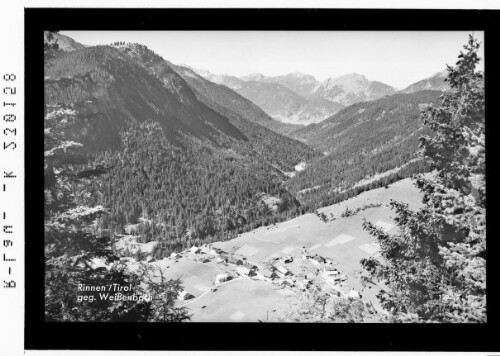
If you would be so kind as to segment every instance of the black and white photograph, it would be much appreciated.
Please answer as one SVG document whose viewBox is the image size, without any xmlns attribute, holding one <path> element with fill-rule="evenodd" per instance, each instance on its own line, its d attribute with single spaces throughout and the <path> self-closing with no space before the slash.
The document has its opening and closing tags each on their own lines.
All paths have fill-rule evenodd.
<svg viewBox="0 0 500 356">
<path fill-rule="evenodd" d="M 486 275 L 485 44 L 484 31 L 75 31 L 62 28 L 44 32 L 44 317 L 46 322 L 249 323 L 417 323 L 467 324 L 487 322 Z"/>
</svg>

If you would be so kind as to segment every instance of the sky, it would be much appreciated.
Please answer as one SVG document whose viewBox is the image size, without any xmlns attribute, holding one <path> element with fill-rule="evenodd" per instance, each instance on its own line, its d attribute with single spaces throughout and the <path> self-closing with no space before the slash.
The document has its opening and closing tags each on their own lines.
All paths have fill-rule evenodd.
<svg viewBox="0 0 500 356">
<path fill-rule="evenodd" d="M 68 36 L 85 45 L 109 44 L 116 41 L 137 42 L 145 45 L 164 58 L 176 64 L 183 64 L 198 69 L 207 70 L 215 74 L 227 74 L 239 77 L 253 73 L 259 73 L 269 76 L 283 75 L 295 72 L 310 74 L 320 81 L 350 73 L 364 74 L 369 80 L 376 80 L 400 89 L 445 69 L 447 64 L 451 65 L 455 64 L 458 54 L 467 40 L 469 32 L 429 31 L 425 32 L 373 31 L 369 32 L 347 31 L 100 31 L 61 31 L 60 33 Z M 480 42 L 484 42 L 484 32 L 474 32 Z"/>
</svg>

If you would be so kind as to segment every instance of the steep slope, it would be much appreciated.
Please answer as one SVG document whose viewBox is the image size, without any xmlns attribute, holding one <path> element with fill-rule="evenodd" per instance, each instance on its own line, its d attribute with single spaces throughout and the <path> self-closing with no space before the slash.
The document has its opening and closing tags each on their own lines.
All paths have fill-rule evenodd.
<svg viewBox="0 0 500 356">
<path fill-rule="evenodd" d="M 216 84 L 202 78 L 188 68 L 174 65 L 156 54 L 146 47 L 138 44 L 127 44 L 119 47 L 119 49 L 162 81 L 170 82 L 168 78 L 174 70 L 184 78 L 199 101 L 226 118 L 245 135 L 249 142 L 225 142 L 225 145 L 245 155 L 259 155 L 264 163 L 269 163 L 279 170 L 288 171 L 293 170 L 293 166 L 302 161 L 309 161 L 319 156 L 317 152 L 306 145 L 293 139 L 281 135 L 266 128 L 266 127 L 290 130 L 298 126 L 285 125 L 272 119 L 256 106 L 227 87 Z"/>
<path fill-rule="evenodd" d="M 305 125 L 316 122 L 320 122 L 342 108 L 343 106 L 337 103 L 331 102 L 318 97 L 309 99 L 302 96 L 282 85 L 271 81 L 246 81 L 232 76 L 212 74 L 206 71 L 198 71 L 199 74 L 211 81 L 228 87 L 249 100 L 256 104 L 270 116 L 275 119 L 286 123 L 301 124 Z"/>
<path fill-rule="evenodd" d="M 447 76 L 448 70 L 444 70 L 437 73 L 427 78 L 412 84 L 406 88 L 400 91 L 402 93 L 409 94 L 424 90 L 431 90 L 446 91 L 450 89 L 448 84 L 445 80 Z"/>
<path fill-rule="evenodd" d="M 375 81 L 370 81 L 363 75 L 353 73 L 334 78 L 330 78 L 317 85 L 311 92 L 310 96 L 314 98 L 322 98 L 329 101 L 339 103 L 345 106 L 348 106 L 361 101 L 366 101 L 375 100 L 385 96 L 394 94 L 397 90 L 383 83 Z"/>
<path fill-rule="evenodd" d="M 272 118 L 267 114 L 258 106 L 249 100 L 227 86 L 216 84 L 216 82 L 208 80 L 189 67 L 177 65 L 167 62 L 176 72 L 180 74 L 191 87 L 200 95 L 204 98 L 214 102 L 232 111 L 236 114 L 246 119 L 251 122 L 261 125 L 277 132 L 285 134 L 299 128 L 297 125 L 283 123 Z"/>
<path fill-rule="evenodd" d="M 49 32 L 45 31 L 44 34 L 44 42 L 50 44 L 57 43 L 60 51 L 69 52 L 79 50 L 85 48 L 86 46 L 77 42 L 69 37 L 56 32 L 51 32 L 53 38 L 49 39 Z"/>
<path fill-rule="evenodd" d="M 395 172 L 389 176 L 402 175 L 416 172 L 424 168 L 423 162 L 413 160 L 418 146 L 418 137 L 422 134 L 423 124 L 419 117 L 422 109 L 436 103 L 441 93 L 437 91 L 423 91 L 413 94 L 398 94 L 371 102 L 363 102 L 347 107 L 323 122 L 300 129 L 292 133 L 293 136 L 323 152 L 325 156 L 308 167 L 293 178 L 290 183 L 296 193 L 300 193 L 302 202 L 314 206 L 320 206 L 338 201 L 340 193 L 357 186 L 360 181 L 364 180 L 375 186 L 378 182 L 368 179 L 378 174 L 403 166 L 403 172 Z"/>
<path fill-rule="evenodd" d="M 46 110 L 54 115 L 76 115 L 76 123 L 64 128 L 65 136 L 83 144 L 83 152 L 66 151 L 63 161 L 72 165 L 63 166 L 72 177 L 84 171 L 102 171 L 93 187 L 101 204 L 110 209 L 110 214 L 99 222 L 101 229 L 112 236 L 134 230 L 141 243 L 153 245 L 155 255 L 163 257 L 196 244 L 229 239 L 241 232 L 260 226 L 287 219 L 301 213 L 300 205 L 283 183 L 287 178 L 283 171 L 290 171 L 298 162 L 318 156 L 314 150 L 301 143 L 240 117 L 221 106 L 217 110 L 233 115 L 231 120 L 248 133 L 248 137 L 232 124 L 228 118 L 204 104 L 184 79 L 163 60 L 146 47 L 132 44 L 117 44 L 117 48 L 109 46 L 97 46 L 70 52 L 60 52 L 45 63 L 45 92 Z M 276 200 L 275 208 L 269 208 L 266 199 Z"/>
<path fill-rule="evenodd" d="M 116 147 L 120 142 L 119 131 L 132 122 L 142 122 L 149 119 L 160 123 L 171 140 L 175 140 L 184 133 L 199 138 L 214 140 L 221 134 L 240 140 L 246 140 L 245 136 L 224 117 L 201 103 L 184 80 L 172 69 L 164 68 L 161 81 L 119 50 L 108 46 L 97 46 L 63 54 L 51 60 L 45 68 L 45 100 L 48 105 L 61 104 L 78 108 L 81 118 L 69 134 L 83 143 L 87 150 L 96 152 L 112 147 Z"/>
<path fill-rule="evenodd" d="M 238 84 L 238 86 L 233 87 L 238 93 L 254 102 L 272 117 L 283 122 L 294 123 L 302 123 L 307 124 L 321 121 L 333 113 L 337 112 L 343 106 L 323 100 L 309 100 L 281 85 L 276 83 L 268 82 L 246 81 Z"/>
</svg>

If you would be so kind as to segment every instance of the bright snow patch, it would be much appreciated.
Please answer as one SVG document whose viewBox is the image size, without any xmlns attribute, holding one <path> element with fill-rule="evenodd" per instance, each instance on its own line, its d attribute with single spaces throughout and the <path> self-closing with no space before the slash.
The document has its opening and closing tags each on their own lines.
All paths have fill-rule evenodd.
<svg viewBox="0 0 500 356">
<path fill-rule="evenodd" d="M 306 162 L 301 162 L 294 167 L 295 171 L 299 172 L 304 170 L 306 167 Z"/>
</svg>

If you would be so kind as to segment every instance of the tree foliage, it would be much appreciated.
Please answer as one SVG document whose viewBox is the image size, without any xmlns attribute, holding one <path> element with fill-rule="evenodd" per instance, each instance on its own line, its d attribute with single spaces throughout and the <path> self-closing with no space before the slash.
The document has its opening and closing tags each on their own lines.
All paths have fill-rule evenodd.
<svg viewBox="0 0 500 356">
<path fill-rule="evenodd" d="M 127 268 L 112 251 L 110 236 L 98 228 L 100 219 L 110 212 L 106 207 L 98 204 L 101 196 L 99 178 L 95 171 L 85 171 L 76 172 L 67 162 L 70 158 L 72 150 L 82 145 L 66 139 L 63 131 L 65 126 L 70 125 L 77 115 L 75 111 L 57 107 L 50 107 L 45 117 L 44 140 L 45 166 L 45 316 L 47 321 L 186 321 L 187 315 L 185 309 L 175 308 L 172 304 L 181 288 L 180 281 L 175 281 L 169 289 L 171 293 L 161 300 L 171 308 L 160 319 L 156 316 L 159 305 L 146 301 L 101 299 L 98 293 L 85 293 L 83 286 L 101 287 L 115 285 L 132 287 L 128 294 L 135 293 L 141 294 L 145 293 L 141 285 L 143 278 L 139 275 L 129 272 Z"/>
<path fill-rule="evenodd" d="M 307 207 L 317 208 L 337 203 L 361 192 L 357 184 L 364 179 L 373 178 L 372 183 L 365 185 L 365 190 L 376 188 L 400 179 L 428 171 L 429 167 L 424 161 L 415 159 L 419 143 L 418 135 L 430 130 L 419 121 L 420 108 L 438 102 L 440 92 L 427 90 L 412 94 L 397 94 L 374 101 L 357 103 L 346 108 L 320 123 L 307 126 L 292 133 L 293 137 L 300 139 L 326 155 L 309 164 L 306 169 L 296 174 L 289 182 L 290 190 L 295 193 L 300 192 L 300 202 Z M 378 180 L 377 175 L 391 170 L 395 171 Z M 311 186 L 317 189 L 308 190 Z"/>
<path fill-rule="evenodd" d="M 197 140 L 192 137 L 185 136 L 181 146 L 172 144 L 165 135 L 163 128 L 157 123 L 149 121 L 139 124 L 133 124 L 122 133 L 122 148 L 104 153 L 96 159 L 113 168 L 103 176 L 103 201 L 110 206 L 111 214 L 104 219 L 104 224 L 116 234 L 121 234 L 127 226 L 139 224 L 137 231 L 141 243 L 159 241 L 152 255 L 159 259 L 195 245 L 230 239 L 240 233 L 267 224 L 287 219 L 300 213 L 300 206 L 283 185 L 277 172 L 270 171 L 268 163 L 251 156 L 242 155 L 231 146 L 227 148 L 215 146 L 206 141 Z M 279 210 L 272 212 L 263 201 L 262 194 L 280 198 Z"/>
<path fill-rule="evenodd" d="M 471 36 L 459 56 L 455 67 L 448 67 L 448 82 L 452 91 L 442 95 L 440 106 L 430 108 L 422 114 L 425 125 L 431 129 L 434 135 L 420 137 L 421 155 L 436 169 L 432 175 L 420 176 L 417 180 L 417 186 L 423 193 L 424 208 L 418 211 L 411 211 L 405 203 L 391 202 L 397 216 L 395 220 L 399 228 L 399 234 L 390 235 L 368 222 L 364 222 L 364 228 L 377 238 L 380 245 L 383 262 L 371 258 L 362 262 L 365 268 L 372 276 L 386 281 L 390 289 L 380 295 L 381 303 L 391 312 L 395 320 L 404 321 L 449 322 L 486 322 L 486 216 L 484 87 L 483 74 L 475 69 L 480 59 L 478 54 L 480 44 Z"/>
</svg>

